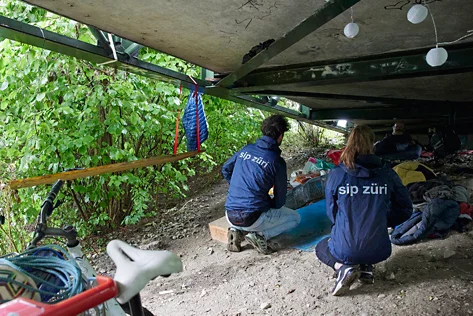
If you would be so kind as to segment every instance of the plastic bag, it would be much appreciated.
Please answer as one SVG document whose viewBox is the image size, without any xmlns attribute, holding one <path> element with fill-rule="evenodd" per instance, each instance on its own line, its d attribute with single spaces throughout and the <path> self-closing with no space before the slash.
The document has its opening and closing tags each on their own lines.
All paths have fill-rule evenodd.
<svg viewBox="0 0 473 316">
<path fill-rule="evenodd" d="M 336 166 L 332 163 L 329 163 L 323 160 L 318 160 L 315 166 L 318 170 L 330 170 L 334 168 Z"/>
<path fill-rule="evenodd" d="M 197 93 L 197 99 L 192 89 L 186 106 L 182 121 L 185 130 L 187 143 L 187 151 L 194 151 L 198 149 L 197 141 L 197 134 L 196 105 L 198 108 L 199 127 L 200 141 L 201 145 L 208 137 L 208 127 L 201 95 L 200 93 Z M 198 102 L 198 106 L 196 103 L 196 98 Z"/>
<path fill-rule="evenodd" d="M 315 172 L 319 170 L 316 165 L 317 161 L 315 158 L 310 157 L 304 166 L 302 170 L 303 175 L 304 174 L 307 174 Z"/>
<path fill-rule="evenodd" d="M 328 155 L 326 156 L 332 160 L 334 164 L 338 166 L 340 162 L 340 158 L 344 150 L 345 149 L 338 150 L 332 149 L 334 150 L 329 150 L 326 155 Z"/>
</svg>

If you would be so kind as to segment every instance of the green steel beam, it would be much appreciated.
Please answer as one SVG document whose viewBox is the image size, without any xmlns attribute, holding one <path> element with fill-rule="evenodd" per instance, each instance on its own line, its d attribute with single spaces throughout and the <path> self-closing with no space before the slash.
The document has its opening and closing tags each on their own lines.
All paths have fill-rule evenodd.
<svg viewBox="0 0 473 316">
<path fill-rule="evenodd" d="M 5 38 L 60 53 L 66 55 L 98 64 L 114 60 L 102 47 L 96 46 L 27 24 L 1 16 L 0 17 L 0 38 Z M 128 58 L 128 55 L 123 52 L 117 52 L 117 61 L 105 65 L 111 67 L 169 83 L 177 86 L 181 85 L 185 88 L 194 89 L 195 85 L 188 75 L 184 74 L 133 58 Z M 199 79 L 195 79 L 200 91 L 213 96 L 219 97 L 245 105 L 274 113 L 283 115 L 294 119 L 332 129 L 344 133 L 341 129 L 333 128 L 322 122 L 316 122 L 312 121 L 307 117 L 296 111 L 278 106 L 271 106 L 263 102 L 259 99 L 244 95 L 232 95 L 228 89 L 206 89 L 207 82 Z"/>
<path fill-rule="evenodd" d="M 238 93 L 252 93 L 256 91 L 273 90 L 278 90 L 278 86 L 284 85 L 287 91 L 287 85 L 293 85 L 299 88 L 303 86 L 330 85 L 344 83 L 363 82 L 442 75 L 469 72 L 473 71 L 473 42 L 461 44 L 451 45 L 447 47 L 449 58 L 443 66 L 437 67 L 432 67 L 427 64 L 425 58 L 429 48 L 403 51 L 379 55 L 375 55 L 336 61 L 327 61 L 314 63 L 259 69 L 247 75 L 240 81 L 236 83 L 240 88 L 231 89 Z"/>
<path fill-rule="evenodd" d="M 125 42 L 123 42 L 125 50 L 125 53 L 130 56 L 132 56 L 138 53 L 139 51 L 143 46 L 139 44 L 132 42 L 128 45 L 127 46 Z"/>
<path fill-rule="evenodd" d="M 441 127 L 449 125 L 453 126 L 455 130 L 458 134 L 471 134 L 471 122 L 464 121 L 460 121 L 454 124 L 448 124 L 448 121 L 444 120 L 434 120 L 429 122 L 423 122 L 420 124 L 411 125 L 413 124 L 406 124 L 406 129 L 410 134 L 416 133 L 427 134 L 429 128 L 437 127 Z M 394 123 L 390 125 L 369 125 L 376 134 L 383 134 L 392 132 L 392 127 Z"/>
<path fill-rule="evenodd" d="M 204 68 L 201 67 L 201 80 L 212 79 L 214 78 L 214 72 L 208 69 Z"/>
<path fill-rule="evenodd" d="M 406 119 L 447 119 L 455 112 L 456 117 L 467 118 L 473 118 L 473 106 L 452 107 L 445 104 L 444 106 L 416 107 L 376 107 L 351 109 L 322 109 L 312 110 L 310 114 L 310 119 L 317 120 L 335 120 L 339 119 L 354 120 L 373 120 Z"/>
<path fill-rule="evenodd" d="M 269 46 L 269 48 L 261 52 L 239 68 L 221 80 L 217 85 L 221 87 L 230 87 L 237 81 L 245 76 L 285 50 L 301 40 L 354 5 L 361 0 L 326 0 L 326 2 L 321 8 L 317 9 L 315 13 L 300 23 L 284 35 Z"/>
<path fill-rule="evenodd" d="M 401 106 L 425 106 L 423 107 L 437 106 L 442 107 L 447 105 L 450 106 L 473 106 L 473 102 L 464 102 L 446 101 L 430 100 L 416 99 L 398 98 L 380 97 L 356 95 L 330 94 L 324 93 L 303 92 L 295 91 L 269 90 L 264 90 L 262 91 L 256 91 L 251 93 L 252 95 L 267 96 L 272 96 L 276 95 L 289 98 L 307 98 L 312 100 L 331 101 L 335 100 L 342 101 L 354 102 L 361 104 L 383 106 L 390 106 L 394 105 Z"/>
<path fill-rule="evenodd" d="M 108 40 L 103 33 L 103 32 L 92 26 L 87 26 L 89 30 L 92 34 L 97 40 L 97 42 L 98 46 L 102 47 L 108 54 L 112 54 L 112 50 L 108 41 Z"/>
</svg>

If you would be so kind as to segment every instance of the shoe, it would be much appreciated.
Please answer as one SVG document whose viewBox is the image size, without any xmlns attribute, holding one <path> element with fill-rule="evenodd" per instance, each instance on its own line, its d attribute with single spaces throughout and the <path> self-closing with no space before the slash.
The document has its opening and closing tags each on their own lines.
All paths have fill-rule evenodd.
<svg viewBox="0 0 473 316">
<path fill-rule="evenodd" d="M 350 288 L 350 287 L 360 276 L 359 266 L 344 265 L 337 270 L 337 280 L 335 286 L 332 291 L 332 296 L 339 296 L 345 294 Z"/>
<path fill-rule="evenodd" d="M 254 233 L 250 233 L 245 236 L 246 241 L 252 245 L 256 250 L 262 254 L 266 255 L 272 253 L 273 251 L 269 248 L 266 240 L 264 237 Z"/>
<path fill-rule="evenodd" d="M 243 233 L 240 231 L 236 229 L 232 228 L 230 228 L 228 232 L 227 243 L 227 250 L 231 252 L 240 252 L 241 250 L 241 243 L 243 239 Z"/>
<path fill-rule="evenodd" d="M 359 280 L 364 283 L 367 284 L 374 284 L 374 280 L 373 265 L 360 265 L 360 275 Z"/>
<path fill-rule="evenodd" d="M 272 252 L 278 251 L 282 249 L 283 247 L 282 245 L 277 242 L 276 242 L 271 239 L 269 240 L 267 240 L 267 243 L 269 250 L 270 248 Z"/>
</svg>

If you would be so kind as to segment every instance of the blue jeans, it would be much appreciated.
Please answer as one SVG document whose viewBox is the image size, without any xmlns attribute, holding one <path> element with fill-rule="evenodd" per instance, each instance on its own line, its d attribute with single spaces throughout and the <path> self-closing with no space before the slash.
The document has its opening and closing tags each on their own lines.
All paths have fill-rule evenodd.
<svg viewBox="0 0 473 316">
<path fill-rule="evenodd" d="M 267 240 L 279 235 L 286 231 L 291 229 L 295 227 L 300 223 L 301 219 L 299 213 L 294 210 L 290 209 L 286 207 L 283 207 L 279 209 L 270 209 L 262 214 L 251 226 L 247 227 L 239 227 L 234 225 L 227 219 L 231 227 L 240 230 L 250 232 L 258 233 L 264 236 Z"/>
</svg>

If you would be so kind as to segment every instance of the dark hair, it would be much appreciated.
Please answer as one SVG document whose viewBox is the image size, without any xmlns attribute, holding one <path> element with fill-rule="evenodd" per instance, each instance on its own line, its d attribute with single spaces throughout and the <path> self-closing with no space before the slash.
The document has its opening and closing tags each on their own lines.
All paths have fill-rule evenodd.
<svg viewBox="0 0 473 316">
<path fill-rule="evenodd" d="M 264 120 L 261 127 L 261 132 L 262 130 L 263 135 L 268 136 L 272 138 L 278 140 L 279 136 L 283 134 L 290 129 L 289 123 L 288 122 L 283 116 L 279 115 L 272 115 Z"/>
</svg>

